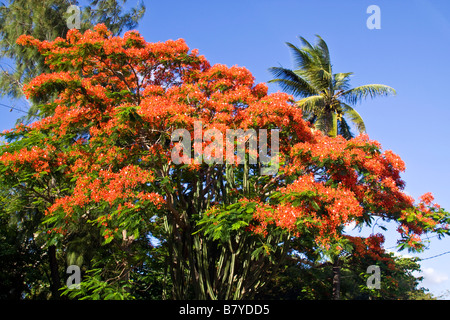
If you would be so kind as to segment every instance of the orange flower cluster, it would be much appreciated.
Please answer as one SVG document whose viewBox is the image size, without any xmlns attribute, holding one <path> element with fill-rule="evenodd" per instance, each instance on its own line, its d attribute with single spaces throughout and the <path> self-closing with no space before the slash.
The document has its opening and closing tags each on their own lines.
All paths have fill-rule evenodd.
<svg viewBox="0 0 450 320">
<path fill-rule="evenodd" d="M 78 179 L 72 195 L 57 199 L 53 205 L 47 210 L 47 215 L 61 208 L 69 216 L 73 211 L 74 207 L 83 207 L 90 203 L 94 203 L 105 202 L 112 206 L 120 200 L 121 204 L 125 201 L 126 206 L 133 206 L 131 202 L 138 199 L 150 202 L 159 207 L 164 200 L 159 194 L 152 192 L 144 192 L 134 193 L 133 191 L 139 185 L 153 182 L 153 177 L 151 173 L 136 166 L 126 166 L 117 172 L 113 172 L 105 170 L 100 170 L 96 178 L 87 177 L 87 176 Z"/>
<path fill-rule="evenodd" d="M 0 155 L 0 162 L 7 166 L 11 167 L 12 171 L 15 173 L 19 172 L 21 169 L 29 167 L 35 172 L 35 177 L 39 177 L 39 173 L 43 172 L 50 173 L 50 166 L 54 164 L 54 158 L 55 148 L 49 144 L 45 144 L 44 148 L 40 148 L 36 146 L 32 146 L 31 149 L 25 148 L 11 153 L 7 151 Z M 60 159 L 56 159 L 57 163 L 61 161 Z M 9 150 L 8 146 L 6 146 L 6 150 Z"/>
<path fill-rule="evenodd" d="M 389 270 L 395 270 L 395 263 L 393 259 L 383 248 L 384 240 L 384 236 L 381 234 L 370 235 L 370 236 L 366 238 L 360 237 L 355 237 L 346 235 L 345 238 L 349 240 L 352 245 L 353 249 L 352 256 L 360 261 L 361 258 L 370 259 L 370 263 L 380 262 L 385 263 Z"/>
<path fill-rule="evenodd" d="M 254 217 L 259 223 L 258 227 L 254 228 L 255 233 L 261 232 L 265 234 L 268 221 L 279 227 L 286 228 L 298 236 L 302 236 L 297 230 L 300 224 L 310 232 L 314 229 L 317 229 L 318 241 L 322 241 L 331 237 L 338 237 L 339 227 L 362 215 L 363 209 L 351 191 L 344 188 L 336 188 L 328 187 L 322 182 L 316 182 L 312 174 L 298 177 L 292 184 L 278 189 L 281 200 L 278 205 L 261 204 L 258 206 Z"/>
</svg>

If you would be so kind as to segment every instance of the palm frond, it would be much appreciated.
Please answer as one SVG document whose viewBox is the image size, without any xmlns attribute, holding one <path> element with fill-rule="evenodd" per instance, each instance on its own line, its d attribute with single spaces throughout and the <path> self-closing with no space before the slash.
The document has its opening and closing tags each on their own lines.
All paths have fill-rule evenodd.
<svg viewBox="0 0 450 320">
<path fill-rule="evenodd" d="M 315 88 L 316 92 L 329 92 L 332 94 L 333 75 L 328 72 L 319 66 L 312 66 L 307 69 L 297 70 L 293 72 L 303 77 L 311 86 Z"/>
<path fill-rule="evenodd" d="M 298 36 L 299 39 L 302 43 L 304 47 L 309 49 L 313 49 L 313 47 L 304 37 L 300 36 Z"/>
<path fill-rule="evenodd" d="M 348 103 L 353 105 L 368 97 L 373 98 L 381 96 L 395 95 L 396 91 L 391 87 L 385 85 L 379 84 L 368 84 L 370 85 L 365 85 L 353 88 L 346 91 L 341 94 L 342 98 Z"/>
<path fill-rule="evenodd" d="M 325 41 L 318 35 L 315 36 L 319 39 L 318 40 L 316 45 L 314 48 L 317 54 L 317 55 L 320 59 L 323 68 L 329 72 L 330 73 L 332 73 L 331 66 L 331 62 L 329 50 L 327 45 Z"/>
<path fill-rule="evenodd" d="M 299 69 L 307 69 L 312 68 L 315 62 L 313 57 L 310 53 L 303 49 L 298 48 L 298 47 L 291 43 L 287 42 L 286 41 L 287 46 L 291 49 L 291 53 L 292 53 L 295 66 Z"/>
<path fill-rule="evenodd" d="M 311 70 L 311 82 L 317 87 L 319 87 L 323 89 L 328 89 L 332 92 L 332 85 L 333 75 L 325 69 L 321 68 L 316 70 Z"/>
<path fill-rule="evenodd" d="M 366 131 L 366 127 L 364 122 L 362 118 L 358 112 L 353 108 L 347 104 L 343 103 L 341 103 L 341 107 L 343 111 L 345 117 L 349 118 L 355 125 L 360 133 L 365 133 Z"/>
<path fill-rule="evenodd" d="M 338 122 L 338 134 L 344 137 L 345 139 L 349 140 L 353 138 L 354 138 L 354 134 L 351 131 L 350 127 L 345 119 L 346 118 L 341 118 Z"/>
<path fill-rule="evenodd" d="M 309 122 L 313 124 L 316 122 L 317 117 L 316 113 L 310 111 L 304 110 L 302 110 L 302 118 L 307 122 Z"/>
<path fill-rule="evenodd" d="M 329 54 L 327 45 L 323 39 L 319 37 L 319 44 L 313 47 L 307 40 L 302 37 L 299 37 L 304 46 L 300 48 L 293 44 L 288 42 L 285 42 L 291 50 L 296 68 L 295 73 L 309 83 L 313 88 L 314 86 L 316 92 L 325 91 L 332 91 L 332 86 L 333 76 L 331 72 L 331 67 Z"/>
<path fill-rule="evenodd" d="M 349 81 L 350 83 L 350 76 L 353 75 L 353 72 L 350 72 L 346 73 L 339 73 L 333 74 L 333 86 L 334 90 L 339 91 L 344 91 L 348 90 L 350 86 Z"/>
<path fill-rule="evenodd" d="M 309 82 L 293 71 L 292 70 L 280 67 L 273 67 L 268 70 L 276 78 L 267 82 L 272 83 L 278 83 L 282 89 L 284 91 L 295 96 L 305 97 L 311 95 L 317 94 L 317 90 L 311 86 Z"/>
<path fill-rule="evenodd" d="M 316 95 L 312 96 L 309 96 L 302 99 L 296 102 L 295 104 L 303 110 L 317 115 L 321 113 L 322 113 L 323 110 L 325 106 L 325 101 L 323 96 L 321 95 Z"/>
</svg>

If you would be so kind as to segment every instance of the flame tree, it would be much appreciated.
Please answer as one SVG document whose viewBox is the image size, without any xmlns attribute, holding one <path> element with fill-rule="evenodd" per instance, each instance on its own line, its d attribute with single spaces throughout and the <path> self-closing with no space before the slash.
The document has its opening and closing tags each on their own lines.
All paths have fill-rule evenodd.
<svg viewBox="0 0 450 320">
<path fill-rule="evenodd" d="M 252 74 L 245 68 L 211 64 L 195 50 L 190 51 L 183 40 L 148 43 L 135 31 L 129 31 L 122 37 L 113 36 L 103 24 L 83 33 L 71 29 L 65 39 L 58 38 L 50 42 L 23 35 L 17 40 L 20 45 L 38 48 L 52 72 L 38 75 L 24 89 L 25 96 L 38 105 L 43 118 L 29 125 L 19 125 L 1 135 L 10 142 L 2 146 L 0 156 L 2 183 L 11 187 L 12 192 L 20 192 L 44 217 L 34 236 L 66 257 L 81 257 L 83 276 L 80 290 L 66 290 L 71 296 L 96 299 L 137 298 L 144 296 L 143 292 L 159 286 L 162 298 L 239 299 L 253 297 L 289 255 L 296 251 L 315 258 L 336 257 L 345 252 L 361 254 L 355 242 L 342 233 L 348 224 L 369 225 L 375 217 L 398 222 L 401 246 L 413 250 L 422 250 L 421 235 L 427 233 L 448 234 L 449 214 L 433 202 L 432 194 L 425 194 L 418 203 L 402 191 L 405 186 L 399 174 L 405 169 L 403 161 L 391 151 L 383 151 L 379 143 L 362 134 L 348 141 L 339 136 L 332 138 L 315 131 L 304 121 L 291 96 L 283 93 L 268 94 L 266 84 L 255 84 Z M 279 134 L 279 171 L 274 175 L 260 175 L 262 161 L 250 162 L 248 153 L 243 164 L 195 162 L 175 164 L 171 156 L 174 146 L 171 137 L 173 131 L 181 128 L 189 131 L 194 142 L 195 121 L 201 121 L 205 130 L 213 128 L 225 133 L 227 129 L 277 129 Z M 203 151 L 210 144 L 203 139 Z M 81 241 L 83 250 L 76 249 Z"/>
</svg>

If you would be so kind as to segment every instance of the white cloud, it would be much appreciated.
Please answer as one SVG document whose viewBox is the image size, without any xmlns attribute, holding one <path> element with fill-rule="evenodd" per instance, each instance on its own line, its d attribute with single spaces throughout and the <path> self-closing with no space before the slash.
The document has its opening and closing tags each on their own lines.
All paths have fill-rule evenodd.
<svg viewBox="0 0 450 320">
<path fill-rule="evenodd" d="M 394 256 L 402 258 L 412 258 L 415 257 L 407 253 L 396 251 L 388 249 L 386 249 L 386 251 L 394 254 Z"/>
<path fill-rule="evenodd" d="M 425 280 L 431 283 L 435 284 L 439 284 L 449 279 L 449 277 L 447 274 L 437 271 L 433 268 L 429 267 L 430 268 L 424 268 L 422 271 L 422 272 L 424 279 Z"/>
</svg>

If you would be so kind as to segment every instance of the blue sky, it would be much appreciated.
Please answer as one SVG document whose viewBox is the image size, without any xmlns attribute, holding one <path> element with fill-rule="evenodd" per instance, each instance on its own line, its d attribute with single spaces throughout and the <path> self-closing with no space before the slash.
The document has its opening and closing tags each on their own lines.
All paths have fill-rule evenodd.
<svg viewBox="0 0 450 320">
<path fill-rule="evenodd" d="M 380 83 L 395 87 L 398 96 L 366 101 L 356 107 L 364 120 L 370 137 L 379 141 L 385 149 L 390 149 L 401 156 L 407 167 L 403 177 L 406 182 L 406 191 L 416 198 L 428 191 L 433 193 L 438 203 L 450 211 L 450 168 L 450 134 L 449 130 L 450 106 L 448 76 L 450 72 L 450 0 L 411 0 L 407 1 L 355 0 L 338 1 L 332 0 L 309 1 L 303 0 L 242 0 L 214 1 L 208 0 L 166 1 L 144 1 L 148 10 L 137 28 L 147 41 L 153 42 L 184 38 L 191 49 L 196 48 L 212 63 L 244 66 L 252 72 L 258 82 L 266 82 L 272 78 L 267 69 L 273 66 L 293 67 L 290 52 L 284 42 L 300 43 L 296 37 L 300 35 L 313 42 L 316 34 L 320 35 L 327 43 L 330 49 L 334 72 L 355 72 L 350 85 L 355 86 L 372 83 Z M 450 253 L 421 262 L 425 278 L 423 285 L 437 296 L 450 288 Z M 424 258 L 434 256 L 450 250 L 450 238 L 439 240 L 432 238 L 429 249 L 417 256 Z M 379 6 L 381 11 L 381 30 L 369 30 L 365 24 L 370 15 L 366 13 L 367 7 L 374 4 Z M 0 107 L 0 130 L 10 128 L 20 114 Z M 386 247 L 392 247 L 396 240 L 395 226 L 384 224 L 389 227 L 386 238 Z M 269 91 L 274 92 L 280 89 L 275 85 L 269 85 Z"/>
</svg>

